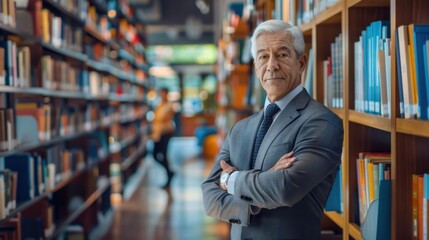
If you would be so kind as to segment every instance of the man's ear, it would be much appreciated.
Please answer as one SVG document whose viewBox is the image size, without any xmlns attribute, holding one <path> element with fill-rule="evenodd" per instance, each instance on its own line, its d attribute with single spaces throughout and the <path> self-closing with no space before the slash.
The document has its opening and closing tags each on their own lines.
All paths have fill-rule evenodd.
<svg viewBox="0 0 429 240">
<path fill-rule="evenodd" d="M 300 72 L 303 73 L 307 65 L 307 56 L 304 54 L 302 54 L 299 58 L 300 68 Z"/>
</svg>

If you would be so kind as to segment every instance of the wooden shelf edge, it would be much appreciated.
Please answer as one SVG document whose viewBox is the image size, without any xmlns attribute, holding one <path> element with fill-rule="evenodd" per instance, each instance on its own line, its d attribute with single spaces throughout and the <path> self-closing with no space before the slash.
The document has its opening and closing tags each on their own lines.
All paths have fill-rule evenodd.
<svg viewBox="0 0 429 240">
<path fill-rule="evenodd" d="M 360 226 L 359 228 L 356 224 L 352 223 L 349 223 L 349 235 L 353 237 L 353 239 L 358 240 L 363 240 L 362 233 L 361 235 Z"/>
<path fill-rule="evenodd" d="M 135 153 L 130 156 L 125 160 L 124 161 L 121 165 L 121 169 L 122 171 L 126 171 L 134 162 L 138 160 L 141 155 L 146 151 L 146 140 L 139 148 Z"/>
<path fill-rule="evenodd" d="M 429 121 L 425 120 L 405 119 L 397 118 L 396 121 L 396 130 L 401 133 L 424 137 L 429 137 Z"/>
<path fill-rule="evenodd" d="M 345 110 L 343 109 L 339 109 L 331 108 L 329 109 L 333 112 L 344 121 Z"/>
<path fill-rule="evenodd" d="M 339 2 L 327 8 L 322 12 L 318 14 L 314 20 L 316 25 L 324 22 L 328 20 L 327 19 L 333 18 L 335 15 L 340 14 L 343 10 L 343 1 L 340 0 Z M 338 23 L 341 23 L 341 15 L 338 20 Z M 330 22 L 329 20 L 328 22 Z"/>
<path fill-rule="evenodd" d="M 355 6 L 362 7 L 370 7 L 368 6 L 375 7 L 385 7 L 389 6 L 390 2 L 389 0 L 347 0 L 347 7 L 357 7 Z"/>
<path fill-rule="evenodd" d="M 344 217 L 342 213 L 340 213 L 333 211 L 324 211 L 325 215 L 331 219 L 336 225 L 343 229 L 344 229 Z"/>
<path fill-rule="evenodd" d="M 349 112 L 349 120 L 352 122 L 366 126 L 389 132 L 391 132 L 391 119 L 375 115 L 364 113 L 359 112 L 352 110 L 348 110 Z"/>
<path fill-rule="evenodd" d="M 299 24 L 299 28 L 303 31 L 301 32 L 311 32 L 311 31 L 314 26 L 314 22 L 313 20 L 307 23 L 304 23 L 300 25 Z"/>
</svg>

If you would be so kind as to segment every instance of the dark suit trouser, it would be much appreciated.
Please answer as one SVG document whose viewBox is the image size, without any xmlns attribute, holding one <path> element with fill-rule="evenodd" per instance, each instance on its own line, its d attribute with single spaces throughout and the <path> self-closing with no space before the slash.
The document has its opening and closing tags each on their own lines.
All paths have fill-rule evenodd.
<svg viewBox="0 0 429 240">
<path fill-rule="evenodd" d="M 173 135 L 173 133 L 165 133 L 167 134 L 162 134 L 159 141 L 155 142 L 154 143 L 153 155 L 154 159 L 162 165 L 165 169 L 167 173 L 167 175 L 171 175 L 171 171 L 169 167 L 169 162 L 167 156 L 168 143 Z"/>
</svg>

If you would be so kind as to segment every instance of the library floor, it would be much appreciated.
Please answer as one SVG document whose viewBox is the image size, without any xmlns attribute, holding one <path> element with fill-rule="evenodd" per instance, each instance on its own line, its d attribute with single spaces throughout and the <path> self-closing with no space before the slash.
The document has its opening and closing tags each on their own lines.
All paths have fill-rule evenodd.
<svg viewBox="0 0 429 240">
<path fill-rule="evenodd" d="M 111 222 L 105 224 L 103 232 L 97 239 L 106 240 L 124 239 L 129 240 L 175 239 L 179 240 L 186 239 L 201 239 L 218 240 L 229 239 L 229 225 L 204 215 L 200 185 L 208 174 L 214 160 L 204 159 L 200 156 L 195 138 L 181 137 L 175 137 L 170 141 L 169 152 L 171 166 L 175 173 L 170 191 L 160 188 L 166 180 L 165 173 L 161 166 L 148 155 L 143 162 L 141 169 L 134 179 L 130 180 L 131 183 L 124 195 L 125 199 L 122 204 L 116 207 L 111 218 Z"/>
</svg>

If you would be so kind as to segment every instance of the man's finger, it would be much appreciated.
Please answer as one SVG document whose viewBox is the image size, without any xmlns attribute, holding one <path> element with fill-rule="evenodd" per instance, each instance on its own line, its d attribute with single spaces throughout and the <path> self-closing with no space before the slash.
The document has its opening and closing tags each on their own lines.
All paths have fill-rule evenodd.
<svg viewBox="0 0 429 240">
<path fill-rule="evenodd" d="M 227 164 L 225 160 L 221 160 L 220 163 L 221 168 L 224 169 L 228 167 L 229 167 L 229 166 L 228 162 Z"/>
<path fill-rule="evenodd" d="M 286 159 L 292 157 L 294 153 L 293 151 L 290 152 L 285 154 L 281 157 L 280 158 L 279 160 Z"/>
</svg>

